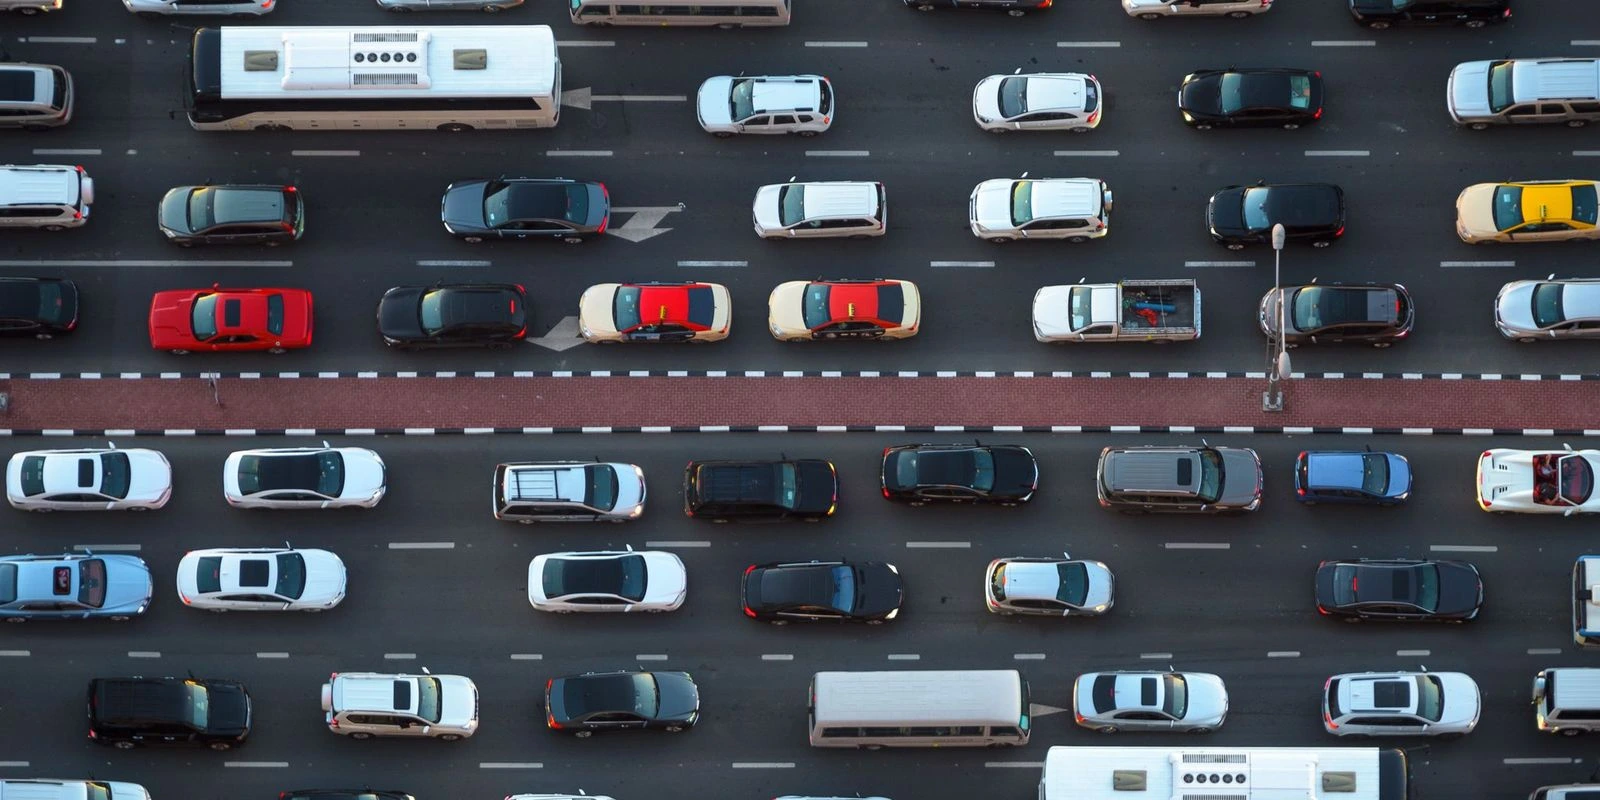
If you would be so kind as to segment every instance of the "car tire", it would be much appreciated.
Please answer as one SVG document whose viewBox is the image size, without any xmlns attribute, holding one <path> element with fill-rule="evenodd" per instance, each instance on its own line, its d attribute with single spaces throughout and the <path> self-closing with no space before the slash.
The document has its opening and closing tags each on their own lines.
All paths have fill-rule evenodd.
<svg viewBox="0 0 1600 800">
<path fill-rule="evenodd" d="M 178 241 L 180 242 L 175 242 L 178 246 L 186 248 L 192 248 L 195 244 L 191 241 Z"/>
<path fill-rule="evenodd" d="M 133 749 L 137 746 L 135 742 L 124 740 L 113 742 L 113 746 L 117 749 L 124 750 L 129 750 Z"/>
<path fill-rule="evenodd" d="M 1301 127 L 1299 123 L 1285 123 L 1282 127 L 1286 130 L 1295 130 Z"/>
<path fill-rule="evenodd" d="M 717 131 L 712 134 L 719 138 L 729 138 L 735 135 L 731 132 L 723 131 Z"/>
<path fill-rule="evenodd" d="M 1302 501 L 1302 505 L 1310 506 L 1314 506 L 1318 504 L 1318 501 L 1314 500 L 1305 500 L 1307 501 Z"/>
<path fill-rule="evenodd" d="M 1388 348 L 1392 346 L 1393 342 L 1376 342 L 1372 343 L 1373 348 L 1381 349 Z"/>
<path fill-rule="evenodd" d="M 593 733 L 592 731 L 584 730 L 574 732 L 573 737 L 583 739 L 592 737 Z"/>
<path fill-rule="evenodd" d="M 998 244 L 1006 244 L 1015 240 L 1011 237 L 992 237 L 985 240 L 991 243 Z"/>
<path fill-rule="evenodd" d="M 1026 11 L 1019 9 L 1008 9 L 1008 15 L 1014 17 L 1021 17 L 1026 15 Z"/>
<path fill-rule="evenodd" d="M 1191 126 L 1197 130 L 1209 130 L 1213 129 L 1214 125 L 1207 123 L 1198 123 Z"/>
<path fill-rule="evenodd" d="M 1069 129 L 1071 133 L 1084 134 L 1088 133 L 1093 129 L 1089 127 L 1077 127 Z"/>
<path fill-rule="evenodd" d="M 577 236 L 569 236 L 563 237 L 562 241 L 566 244 L 571 245 L 575 245 L 584 243 L 585 239 Z"/>
<path fill-rule="evenodd" d="M 1082 236 L 1076 236 L 1068 238 L 1067 242 L 1076 244 L 1083 243 L 1089 241 L 1088 237 Z"/>
<path fill-rule="evenodd" d="M 1229 12 L 1228 17 L 1236 19 L 1243 19 L 1252 16 L 1251 12 L 1239 11 Z"/>
<path fill-rule="evenodd" d="M 437 737 L 439 741 L 450 742 L 460 741 L 462 737 L 458 734 L 444 734 Z"/>
<path fill-rule="evenodd" d="M 1489 129 L 1489 123 L 1471 123 L 1466 126 L 1471 130 L 1478 131 Z"/>
<path fill-rule="evenodd" d="M 986 128 L 986 132 L 993 134 L 1004 134 L 1008 132 L 1008 130 L 1003 128 Z"/>
<path fill-rule="evenodd" d="M 1118 732 L 1118 728 L 1115 726 L 1108 725 L 1095 728 L 1096 732 L 1104 734 L 1113 734 Z"/>
<path fill-rule="evenodd" d="M 1316 248 L 1325 248 L 1329 247 L 1333 244 L 1333 240 L 1320 240 L 1312 242 L 1312 246 Z"/>
<path fill-rule="evenodd" d="M 50 232 L 58 232 L 64 230 L 63 226 L 55 225 L 48 225 L 41 228 L 43 231 Z"/>
<path fill-rule="evenodd" d="M 396 6 L 388 9 L 389 11 L 397 13 L 409 13 L 411 9 L 406 7 Z"/>
<path fill-rule="evenodd" d="M 1585 732 L 1583 729 L 1575 728 L 1567 728 L 1559 730 L 1560 735 L 1571 737 L 1581 736 Z"/>
<path fill-rule="evenodd" d="M 1372 30 L 1384 30 L 1391 27 L 1391 23 L 1383 20 L 1376 20 L 1365 23 L 1365 27 Z"/>
<path fill-rule="evenodd" d="M 1530 344 L 1535 343 L 1539 341 L 1536 337 L 1520 337 L 1515 340 L 1520 343 Z"/>
<path fill-rule="evenodd" d="M 457 133 L 475 130 L 473 126 L 462 123 L 446 123 L 436 127 L 436 130 L 442 132 Z"/>
<path fill-rule="evenodd" d="M 289 126 L 277 124 L 261 124 L 254 127 L 254 130 L 268 132 L 282 132 L 292 130 Z"/>
<path fill-rule="evenodd" d="M 875 619 L 871 620 L 867 620 L 863 623 L 867 625 L 878 626 L 884 624 L 885 621 L 881 619 Z"/>
<path fill-rule="evenodd" d="M 661 728 L 662 730 L 668 733 L 678 733 L 683 731 L 685 729 L 680 725 L 672 725 Z"/>
<path fill-rule="evenodd" d="M 474 244 L 483 242 L 483 238 L 474 236 L 468 236 L 466 237 L 462 237 L 461 241 L 468 243 L 474 243 Z"/>
<path fill-rule="evenodd" d="M 173 355 L 186 355 L 190 354 L 190 350 L 180 349 L 175 349 L 167 351 Z"/>
<path fill-rule="evenodd" d="M 34 335 L 37 340 L 49 340 L 53 338 L 53 334 L 49 333 L 39 333 Z"/>
<path fill-rule="evenodd" d="M 1575 119 L 1571 120 L 1568 120 L 1566 124 L 1568 128 L 1581 128 L 1587 126 L 1587 121 L 1580 119 Z"/>
<path fill-rule="evenodd" d="M 1138 18 L 1144 20 L 1157 20 L 1161 19 L 1163 15 L 1158 13 L 1146 13 L 1138 15 Z"/>
<path fill-rule="evenodd" d="M 358 740 L 367 740 L 372 738 L 372 734 L 364 732 L 357 732 L 349 734 L 350 738 Z"/>
<path fill-rule="evenodd" d="M 1226 245 L 1226 248 L 1232 251 L 1238 251 L 1244 249 L 1244 245 L 1239 243 L 1231 243 Z"/>
<path fill-rule="evenodd" d="M 487 6 L 482 10 L 486 13 L 499 13 L 502 9 L 498 6 L 494 6 L 490 5 L 492 6 Z"/>
<path fill-rule="evenodd" d="M 1464 27 L 1471 29 L 1479 29 L 1486 26 L 1487 22 L 1483 20 L 1470 20 L 1464 23 Z"/>
<path fill-rule="evenodd" d="M 281 347 L 272 347 L 267 350 L 268 354 L 280 355 L 286 353 L 288 349 Z"/>
<path fill-rule="evenodd" d="M 803 138 L 809 138 L 813 137 L 817 135 L 817 131 L 798 131 L 797 135 Z"/>
<path fill-rule="evenodd" d="M 220 752 L 227 751 L 232 749 L 232 745 L 227 742 L 211 742 L 208 746 L 211 750 Z"/>
<path fill-rule="evenodd" d="M 1195 727 L 1187 730 L 1186 732 L 1192 734 L 1209 734 L 1214 732 L 1214 729 L 1209 727 Z"/>
<path fill-rule="evenodd" d="M 1359 623 L 1363 621 L 1359 616 L 1347 616 L 1342 618 L 1342 621 L 1351 624 L 1355 624 Z"/>
<path fill-rule="evenodd" d="M 8 617 L 4 620 L 9 623 L 18 624 L 24 623 L 28 621 L 25 617 Z"/>
</svg>

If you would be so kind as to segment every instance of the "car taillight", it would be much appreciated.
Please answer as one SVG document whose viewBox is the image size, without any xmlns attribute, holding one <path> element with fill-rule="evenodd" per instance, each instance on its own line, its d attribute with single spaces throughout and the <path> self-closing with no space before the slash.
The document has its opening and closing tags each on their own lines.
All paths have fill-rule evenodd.
<svg viewBox="0 0 1600 800">
<path fill-rule="evenodd" d="M 335 717 L 331 717 L 328 724 L 329 724 L 330 729 L 337 730 L 339 727 L 339 720 Z"/>
<path fill-rule="evenodd" d="M 560 730 L 564 727 L 554 718 L 553 713 L 547 713 L 547 728 L 554 730 Z"/>
<path fill-rule="evenodd" d="M 1261 0 L 1261 9 L 1269 9 L 1273 0 Z"/>
<path fill-rule="evenodd" d="M 1512 15 L 1512 11 L 1509 7 L 1504 10 L 1503 15 L 1502 15 L 1504 19 L 1509 19 Z"/>
<path fill-rule="evenodd" d="M 191 599 L 185 595 L 180 592 L 180 598 L 181 602 L 185 605 L 191 605 Z"/>
<path fill-rule="evenodd" d="M 513 284 L 518 291 L 518 292 L 524 295 L 527 294 L 524 285 L 520 284 Z"/>
<path fill-rule="evenodd" d="M 1083 715 L 1075 711 L 1074 714 L 1075 720 L 1078 724 L 1082 724 L 1087 718 Z"/>
<path fill-rule="evenodd" d="M 1337 239 L 1337 237 L 1342 237 L 1345 231 L 1345 227 L 1341 226 L 1335 231 L 1334 235 Z"/>
<path fill-rule="evenodd" d="M 1053 4 L 1053 0 L 1040 0 L 1040 1 L 1037 7 L 1041 9 L 1050 8 Z"/>
<path fill-rule="evenodd" d="M 79 220 L 83 219 L 83 215 L 81 211 L 75 210 L 73 215 L 75 220 Z"/>
<path fill-rule="evenodd" d="M 743 608 L 745 615 L 753 619 L 757 617 L 756 613 L 746 604 Z"/>
<path fill-rule="evenodd" d="M 1317 606 L 1317 611 L 1322 615 L 1329 615 L 1330 613 L 1328 610 L 1319 604 Z"/>
<path fill-rule="evenodd" d="M 1098 110 L 1088 115 L 1086 122 L 1089 124 L 1094 124 L 1098 118 L 1099 112 Z"/>
<path fill-rule="evenodd" d="M 1306 495 L 1306 491 L 1303 487 L 1295 489 L 1299 497 L 1303 497 Z"/>
<path fill-rule="evenodd" d="M 1323 113 L 1323 108 L 1319 107 L 1313 115 L 1313 119 L 1317 119 L 1319 120 Z"/>
<path fill-rule="evenodd" d="M 286 194 L 293 194 L 297 192 L 296 187 L 292 186 L 285 186 L 282 191 Z M 268 4 L 270 6 L 270 0 Z"/>
<path fill-rule="evenodd" d="M 597 230 L 597 234 L 604 234 L 609 223 L 609 213 L 601 222 Z"/>
<path fill-rule="evenodd" d="M 603 197 L 609 202 L 609 193 L 607 188 L 605 184 L 601 183 L 600 182 L 599 187 L 602 192 Z"/>
<path fill-rule="evenodd" d="M 885 485 L 882 489 L 883 496 L 887 499 L 891 497 L 890 491 Z"/>
<path fill-rule="evenodd" d="M 1359 578 L 1360 577 L 1356 576 L 1351 578 L 1351 590 L 1352 594 L 1358 593 L 1358 588 Z"/>
<path fill-rule="evenodd" d="M 275 0 L 262 0 L 261 7 L 266 10 L 269 10 L 273 7 Z"/>
</svg>

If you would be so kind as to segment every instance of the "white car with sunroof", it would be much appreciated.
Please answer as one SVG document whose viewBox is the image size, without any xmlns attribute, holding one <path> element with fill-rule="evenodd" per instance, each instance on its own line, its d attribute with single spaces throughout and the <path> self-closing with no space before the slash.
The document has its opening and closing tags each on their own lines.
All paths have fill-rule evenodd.
<svg viewBox="0 0 1600 800">
<path fill-rule="evenodd" d="M 1096 128 L 1102 119 L 1103 97 L 1100 83 L 1093 75 L 1078 73 L 1043 73 L 1023 74 L 1020 69 L 1011 75 L 992 75 L 979 82 L 972 93 L 973 117 L 981 129 L 993 133 L 1028 130 L 1066 131 L 1085 133 Z"/>
<path fill-rule="evenodd" d="M 324 442 L 322 447 L 270 448 L 235 451 L 225 460 L 223 482 L 226 502 L 235 507 L 269 509 L 374 508 L 386 493 L 386 467 L 380 456 L 369 448 L 335 448 Z"/>
<path fill-rule="evenodd" d="M 181 558 L 177 571 L 177 589 L 180 599 L 186 606 L 220 613 L 230 611 L 294 611 L 316 613 L 336 607 L 346 597 L 347 569 L 338 556 L 327 550 L 284 548 L 228 549 L 224 548 L 190 551 Z"/>
<path fill-rule="evenodd" d="M 14 454 L 8 461 L 6 476 L 7 500 L 13 507 L 30 511 L 154 510 L 163 507 L 170 499 L 172 488 L 172 470 L 169 462 L 160 451 L 140 448 L 118 449 L 113 445 L 107 448 L 26 451 Z"/>
</svg>

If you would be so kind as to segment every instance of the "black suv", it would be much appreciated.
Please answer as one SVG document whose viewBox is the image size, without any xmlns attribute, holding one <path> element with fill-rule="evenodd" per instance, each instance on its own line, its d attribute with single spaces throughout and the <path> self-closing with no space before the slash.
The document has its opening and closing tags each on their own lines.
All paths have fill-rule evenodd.
<svg viewBox="0 0 1600 800">
<path fill-rule="evenodd" d="M 687 464 L 684 481 L 684 508 L 687 516 L 710 519 L 715 522 L 742 521 L 785 521 L 793 519 L 817 521 L 832 515 L 836 507 L 838 492 L 837 472 L 833 464 L 820 458 L 774 461 L 692 461 Z"/>
<path fill-rule="evenodd" d="M 919 444 L 884 448 L 882 457 L 881 484 L 884 497 L 918 506 L 931 502 L 978 502 L 1013 506 L 1030 501 L 1037 489 L 1039 474 L 1037 461 L 1026 447 L 1011 445 L 996 446 Z"/>
<path fill-rule="evenodd" d="M 1053 0 L 903 0 L 904 5 L 922 11 L 927 11 L 939 8 L 959 8 L 1002 11 L 1017 17 L 1023 16 L 1030 11 L 1049 9 L 1053 4 Z"/>
<path fill-rule="evenodd" d="M 1511 16 L 1510 0 L 1349 0 L 1349 7 L 1352 17 L 1359 23 L 1370 29 L 1385 29 L 1397 25 L 1462 25 L 1469 28 L 1478 28 L 1507 21 Z"/>
<path fill-rule="evenodd" d="M 251 701 L 244 685 L 238 681 L 186 678 L 97 678 L 90 681 L 88 687 L 89 738 L 96 743 L 126 749 L 148 745 L 204 746 L 221 752 L 243 745 L 248 737 L 251 719 Z"/>
<path fill-rule="evenodd" d="M 521 284 L 446 284 L 441 282 L 431 286 L 401 286 L 392 288 L 383 295 L 377 309 L 378 329 L 386 345 L 403 350 L 427 348 L 472 347 L 509 348 L 526 336 L 528 320 L 527 297 Z"/>
<path fill-rule="evenodd" d="M 80 307 L 78 286 L 71 280 L 54 278 L 0 277 L 0 336 L 30 336 L 41 339 L 72 333 L 78 321 Z"/>
<path fill-rule="evenodd" d="M 1261 181 L 1252 186 L 1228 186 L 1212 195 L 1206 211 L 1206 220 L 1213 240 L 1231 250 L 1239 250 L 1250 244 L 1270 244 L 1272 228 L 1277 224 L 1285 225 L 1286 241 L 1308 241 L 1315 247 L 1328 247 L 1344 235 L 1346 213 L 1344 193 L 1337 185 L 1322 183 L 1292 184 L 1269 184 Z"/>
</svg>

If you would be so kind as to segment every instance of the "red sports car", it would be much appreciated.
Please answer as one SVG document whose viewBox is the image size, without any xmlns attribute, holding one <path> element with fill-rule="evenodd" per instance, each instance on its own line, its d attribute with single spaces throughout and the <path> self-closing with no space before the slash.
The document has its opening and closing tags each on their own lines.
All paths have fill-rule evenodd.
<svg viewBox="0 0 1600 800">
<path fill-rule="evenodd" d="M 276 288 L 248 288 L 226 289 L 214 284 L 210 289 L 172 290 L 155 293 L 152 300 L 149 321 L 151 347 L 172 353 L 246 351 L 266 350 L 273 353 L 310 346 L 312 339 L 312 294 L 307 290 Z"/>
</svg>

